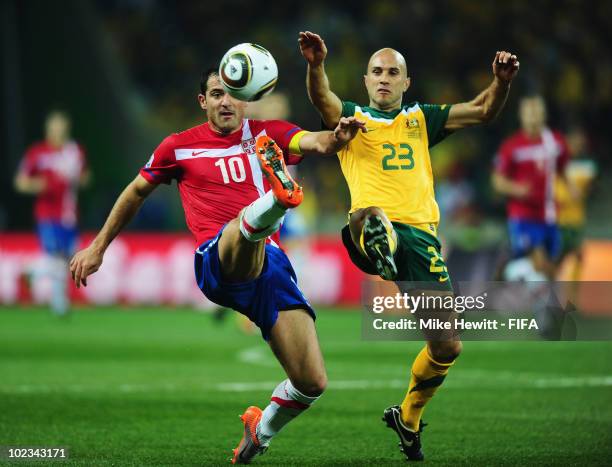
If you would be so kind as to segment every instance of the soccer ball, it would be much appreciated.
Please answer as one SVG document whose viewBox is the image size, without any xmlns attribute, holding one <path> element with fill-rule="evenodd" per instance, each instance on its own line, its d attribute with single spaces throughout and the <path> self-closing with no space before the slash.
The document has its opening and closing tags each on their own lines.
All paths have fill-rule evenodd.
<svg viewBox="0 0 612 467">
<path fill-rule="evenodd" d="M 226 52 L 221 61 L 219 69 L 219 75 L 222 86 L 232 97 L 244 101 L 255 101 L 272 92 L 276 84 L 278 76 L 278 68 L 272 55 L 264 48 L 258 45 L 249 43 L 243 43 L 233 47 Z"/>
</svg>

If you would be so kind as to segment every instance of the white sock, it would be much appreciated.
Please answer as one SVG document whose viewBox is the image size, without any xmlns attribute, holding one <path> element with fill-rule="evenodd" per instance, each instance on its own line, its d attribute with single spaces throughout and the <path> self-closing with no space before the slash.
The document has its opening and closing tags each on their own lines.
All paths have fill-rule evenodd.
<svg viewBox="0 0 612 467">
<path fill-rule="evenodd" d="M 277 203 L 271 190 L 262 197 L 253 202 L 243 210 L 240 220 L 240 230 L 246 239 L 255 242 L 263 239 L 271 235 L 279 229 L 287 209 L 281 206 Z"/>
<path fill-rule="evenodd" d="M 288 423 L 304 411 L 320 397 L 318 396 L 307 396 L 303 394 L 294 387 L 287 378 L 277 386 L 272 394 L 271 401 L 269 405 L 264 409 L 261 419 L 257 427 L 257 437 L 262 446 L 267 446 L 272 438 Z"/>
<path fill-rule="evenodd" d="M 49 271 L 52 283 L 51 298 L 50 302 L 52 311 L 56 314 L 61 315 L 65 314 L 68 310 L 69 303 L 67 293 L 67 271 L 68 265 L 66 259 L 59 257 L 50 258 Z"/>
<path fill-rule="evenodd" d="M 524 281 L 528 282 L 543 281 L 547 281 L 546 275 L 536 270 L 533 263 L 529 257 L 522 257 L 509 261 L 504 270 L 504 279 L 510 281 Z"/>
</svg>

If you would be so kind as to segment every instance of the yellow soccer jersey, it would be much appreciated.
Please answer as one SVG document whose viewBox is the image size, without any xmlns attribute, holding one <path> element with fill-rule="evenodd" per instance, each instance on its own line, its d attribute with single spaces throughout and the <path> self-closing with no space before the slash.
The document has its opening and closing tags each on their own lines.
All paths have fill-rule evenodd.
<svg viewBox="0 0 612 467">
<path fill-rule="evenodd" d="M 596 164 L 591 160 L 582 159 L 570 161 L 566 169 L 566 176 L 573 185 L 579 197 L 578 199 L 573 199 L 570 189 L 565 181 L 560 177 L 557 178 L 555 186 L 555 196 L 558 207 L 558 225 L 565 227 L 574 227 L 578 228 L 584 226 L 586 219 L 586 199 L 590 186 L 596 174 Z"/>
<path fill-rule="evenodd" d="M 451 106 L 412 103 L 392 112 L 384 112 L 368 107 L 361 107 L 351 102 L 343 102 L 342 116 L 353 116 L 366 122 L 367 133 L 360 132 L 338 154 L 342 171 L 347 181 L 351 196 L 351 211 L 372 206 L 381 207 L 390 220 L 414 226 L 435 234 L 439 220 L 439 210 L 434 194 L 434 185 L 430 159 L 429 148 L 444 139 L 449 133 L 444 129 Z"/>
</svg>

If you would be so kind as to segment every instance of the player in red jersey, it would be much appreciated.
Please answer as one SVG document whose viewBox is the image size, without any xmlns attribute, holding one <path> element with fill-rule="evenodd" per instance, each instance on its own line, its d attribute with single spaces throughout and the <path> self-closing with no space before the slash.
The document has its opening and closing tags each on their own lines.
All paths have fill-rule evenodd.
<svg viewBox="0 0 612 467">
<path fill-rule="evenodd" d="M 203 77 L 199 102 L 208 117 L 208 122 L 166 138 L 158 147 L 140 173 L 121 194 L 102 229 L 90 245 L 75 255 L 71 263 L 71 271 L 76 285 L 87 285 L 87 277 L 100 267 L 105 251 L 112 240 L 135 214 L 145 199 L 158 185 L 176 178 L 188 226 L 199 244 L 195 256 L 196 280 L 203 293 L 215 303 L 241 312 L 257 324 L 288 377 L 274 389 L 270 403 L 264 410 L 251 406 L 243 413 L 244 435 L 234 452 L 233 463 L 248 463 L 256 454 L 264 452 L 273 436 L 286 424 L 310 406 L 324 391 L 327 379 L 314 325 L 314 312 L 298 287 L 294 271 L 284 252 L 278 247 L 277 232 L 287 209 L 297 206 L 302 198 L 301 188 L 290 178 L 285 165 L 298 163 L 304 153 L 324 155 L 336 152 L 353 137 L 359 129 L 365 130 L 364 124 L 354 118 L 342 119 L 334 131 L 306 132 L 286 121 L 259 121 L 244 118 L 246 103 L 234 99 L 225 92 L 215 70 L 209 70 Z"/>
<path fill-rule="evenodd" d="M 42 268 L 38 273 L 51 279 L 51 307 L 54 312 L 61 315 L 67 312 L 69 304 L 67 289 L 68 277 L 66 273 L 68 259 L 75 251 L 77 239 L 77 197 L 78 189 L 86 184 L 89 177 L 83 148 L 70 138 L 70 118 L 62 111 L 53 111 L 48 114 L 45 124 L 45 140 L 35 143 L 29 147 L 20 165 L 14 181 L 16 190 L 22 193 L 36 196 L 34 215 L 37 225 L 37 231 L 41 245 L 46 256 Z"/>
<path fill-rule="evenodd" d="M 561 241 L 557 223 L 557 209 L 554 194 L 554 187 L 557 174 L 564 176 L 569 155 L 565 139 L 559 132 L 549 129 L 546 125 L 546 108 L 542 96 L 529 96 L 520 100 L 519 115 L 522 128 L 503 142 L 497 154 L 493 179 L 493 186 L 497 192 L 507 197 L 507 209 L 510 238 L 513 259 L 506 267 L 506 278 L 511 279 L 543 280 L 555 278 L 555 260 L 560 253 Z"/>
</svg>

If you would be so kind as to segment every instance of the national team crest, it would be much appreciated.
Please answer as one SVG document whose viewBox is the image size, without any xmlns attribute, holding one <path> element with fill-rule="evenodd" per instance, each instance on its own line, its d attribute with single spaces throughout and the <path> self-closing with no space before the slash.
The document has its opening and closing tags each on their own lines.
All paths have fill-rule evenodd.
<svg viewBox="0 0 612 467">
<path fill-rule="evenodd" d="M 255 143 L 256 141 L 254 137 L 242 141 L 241 144 L 243 150 L 245 154 L 255 154 Z"/>
<path fill-rule="evenodd" d="M 418 118 L 410 118 L 406 120 L 406 128 L 407 136 L 413 138 L 420 138 L 421 135 L 420 130 L 420 126 Z"/>
</svg>

